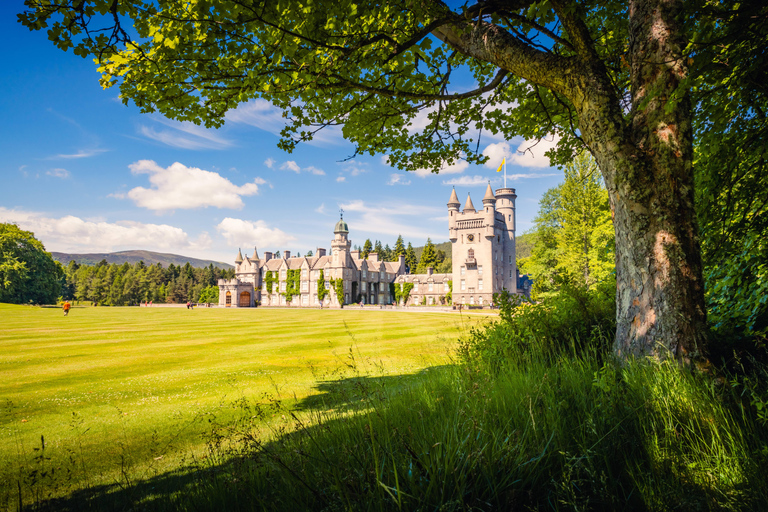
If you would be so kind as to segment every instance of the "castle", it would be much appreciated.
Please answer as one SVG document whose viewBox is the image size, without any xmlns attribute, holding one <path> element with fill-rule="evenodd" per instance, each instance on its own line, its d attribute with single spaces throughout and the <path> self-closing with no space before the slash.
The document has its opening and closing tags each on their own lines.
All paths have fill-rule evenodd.
<svg viewBox="0 0 768 512">
<path fill-rule="evenodd" d="M 323 247 L 310 257 L 291 257 L 290 251 L 284 251 L 282 258 L 274 258 L 272 252 L 265 252 L 262 260 L 255 249 L 250 259 L 239 251 L 236 260 L 236 278 L 231 280 L 219 280 L 219 305 L 227 307 L 280 306 L 305 307 L 339 307 L 348 303 L 389 304 L 397 302 L 398 293 L 405 304 L 445 304 L 447 293 L 451 293 L 453 303 L 474 306 L 491 306 L 494 294 L 503 291 L 530 295 L 530 280 L 519 277 L 515 255 L 515 189 L 501 188 L 494 193 L 489 183 L 483 201 L 483 209 L 476 210 L 469 195 L 462 211 L 454 188 L 447 205 L 449 213 L 449 238 L 452 244 L 452 273 L 435 273 L 429 267 L 426 274 L 409 274 L 402 255 L 394 262 L 380 261 L 377 252 L 369 253 L 367 259 L 360 258 L 360 251 L 352 251 L 348 225 L 342 218 L 335 224 L 330 256 Z M 402 299 L 402 291 L 409 292 L 406 301 Z"/>
</svg>

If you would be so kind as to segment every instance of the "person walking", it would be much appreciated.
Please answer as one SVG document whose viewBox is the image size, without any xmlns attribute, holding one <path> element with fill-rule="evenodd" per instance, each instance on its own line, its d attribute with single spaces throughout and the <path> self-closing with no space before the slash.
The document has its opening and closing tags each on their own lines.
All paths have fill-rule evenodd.
<svg viewBox="0 0 768 512">
<path fill-rule="evenodd" d="M 65 301 L 62 307 L 63 307 L 64 316 L 68 316 L 69 311 L 71 307 L 71 304 L 67 301 Z"/>
</svg>

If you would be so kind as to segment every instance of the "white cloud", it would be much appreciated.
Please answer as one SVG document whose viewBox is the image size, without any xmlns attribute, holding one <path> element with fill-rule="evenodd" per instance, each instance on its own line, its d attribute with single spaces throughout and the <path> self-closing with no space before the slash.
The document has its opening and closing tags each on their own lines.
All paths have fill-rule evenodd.
<svg viewBox="0 0 768 512">
<path fill-rule="evenodd" d="M 122 198 L 126 196 L 135 202 L 137 206 L 159 211 L 167 211 L 177 209 L 188 209 L 211 206 L 219 208 L 241 209 L 244 205 L 241 196 L 249 196 L 258 194 L 258 186 L 267 182 L 261 178 L 255 178 L 252 182 L 239 187 L 217 173 L 186 166 L 177 162 L 165 169 L 151 160 L 142 160 L 128 166 L 133 174 L 148 174 L 152 188 L 137 187 L 132 189 L 126 194 L 113 194 L 114 197 Z"/>
<path fill-rule="evenodd" d="M 157 142 L 170 146 L 185 149 L 197 150 L 212 149 L 224 149 L 234 146 L 232 142 L 218 135 L 215 130 L 205 128 L 190 122 L 180 122 L 157 118 L 151 118 L 156 122 L 164 125 L 170 128 L 170 130 L 157 130 L 152 127 L 143 125 L 139 126 L 139 133 L 148 138 Z"/>
<path fill-rule="evenodd" d="M 390 175 L 390 178 L 386 185 L 410 185 L 412 181 L 404 179 L 404 176 L 399 174 L 394 173 Z"/>
<path fill-rule="evenodd" d="M 342 172 L 347 173 L 351 176 L 357 176 L 361 174 L 369 172 L 369 169 L 365 168 L 368 164 L 363 162 L 359 162 L 355 160 L 349 160 L 341 163 L 342 167 Z"/>
<path fill-rule="evenodd" d="M 216 228 L 224 237 L 231 247 L 249 246 L 268 247 L 283 246 L 289 242 L 297 239 L 276 228 L 271 229 L 266 222 L 261 220 L 253 221 L 231 218 L 227 217 L 218 224 Z"/>
<path fill-rule="evenodd" d="M 151 224 L 129 221 L 108 222 L 95 220 L 86 220 L 70 215 L 59 218 L 46 217 L 44 213 L 7 209 L 0 206 L 0 222 L 15 222 L 23 229 L 33 231 L 37 238 L 43 241 L 47 250 L 67 252 L 105 252 L 130 249 L 143 249 L 159 251 L 197 251 L 211 246 L 211 239 L 205 231 L 194 240 L 180 228 L 164 224 Z"/>
<path fill-rule="evenodd" d="M 440 175 L 451 174 L 459 174 L 463 172 L 469 167 L 469 163 L 465 160 L 459 160 L 454 163 L 455 164 L 447 165 L 444 164 L 441 168 L 439 172 Z M 427 169 L 418 169 L 414 171 L 416 175 L 422 178 L 436 174 Z"/>
<path fill-rule="evenodd" d="M 233 123 L 244 124 L 260 129 L 279 136 L 281 131 L 288 123 L 288 119 L 284 118 L 281 110 L 264 99 L 256 99 L 241 105 L 227 113 L 226 120 Z M 340 126 L 329 126 L 314 134 L 312 141 L 307 142 L 307 144 L 314 145 L 341 144 L 344 140 Z M 306 131 L 311 131 L 316 128 L 308 127 Z"/>
<path fill-rule="evenodd" d="M 302 172 L 306 172 L 315 175 L 324 175 L 326 174 L 323 170 L 313 166 L 303 167 L 305 168 L 300 167 L 295 161 L 287 161 L 280 165 L 279 169 L 294 172 L 299 175 Z"/>
<path fill-rule="evenodd" d="M 271 158 L 267 158 L 264 162 L 264 163 L 268 168 L 272 169 L 275 163 L 275 160 Z"/>
<path fill-rule="evenodd" d="M 46 172 L 47 175 L 63 179 L 69 178 L 71 173 L 67 170 L 62 168 L 55 168 Z"/>
<path fill-rule="evenodd" d="M 381 158 L 381 164 L 384 165 L 389 165 L 390 163 L 389 159 L 389 155 L 382 155 Z"/>
<path fill-rule="evenodd" d="M 47 158 L 47 160 L 62 159 L 74 159 L 87 158 L 108 151 L 104 149 L 90 149 L 88 150 L 78 150 L 78 152 L 74 154 L 60 154 L 52 156 Z"/>
<path fill-rule="evenodd" d="M 477 175 L 473 176 L 462 176 L 458 178 L 454 178 L 449 180 L 443 181 L 443 185 L 449 185 L 471 186 L 475 186 L 484 185 L 488 183 L 490 179 L 486 176 Z M 495 179 L 491 181 L 495 182 L 499 181 Z"/>
<path fill-rule="evenodd" d="M 320 214 L 325 214 L 326 212 L 325 204 L 323 202 L 319 207 L 315 209 L 315 213 L 316 212 Z"/>
<path fill-rule="evenodd" d="M 346 181 L 346 177 L 341 175 L 336 178 L 336 182 L 344 182 Z"/>
<path fill-rule="evenodd" d="M 546 137 L 540 140 L 527 140 L 520 143 L 515 152 L 511 151 L 510 145 L 506 142 L 502 142 L 490 144 L 483 150 L 483 154 L 490 158 L 485 164 L 486 167 L 496 169 L 502 162 L 505 157 L 508 164 L 513 164 L 522 167 L 544 168 L 551 167 L 549 159 L 544 153 L 556 146 L 561 137 L 553 134 Z"/>
<path fill-rule="evenodd" d="M 441 208 L 418 206 L 406 203 L 389 203 L 385 206 L 381 205 L 369 205 L 359 199 L 340 205 L 345 213 L 352 214 L 344 217 L 352 227 L 355 223 L 361 231 L 388 235 L 394 237 L 400 234 L 407 238 L 418 240 L 430 237 L 434 240 L 446 237 L 444 226 L 438 231 L 430 231 L 422 228 L 425 219 L 433 217 L 443 212 Z"/>
<path fill-rule="evenodd" d="M 280 166 L 280 170 L 288 170 L 297 173 L 297 174 L 301 172 L 301 169 L 299 165 L 294 161 L 286 161 Z"/>
</svg>

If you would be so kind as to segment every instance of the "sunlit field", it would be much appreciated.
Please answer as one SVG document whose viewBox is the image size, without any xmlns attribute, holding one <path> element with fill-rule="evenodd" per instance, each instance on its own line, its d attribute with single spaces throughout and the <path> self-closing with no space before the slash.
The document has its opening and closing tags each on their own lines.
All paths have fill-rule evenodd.
<svg viewBox="0 0 768 512">
<path fill-rule="evenodd" d="M 15 506 L 20 492 L 27 502 L 65 494 L 72 488 L 133 481 L 178 467 L 201 452 L 212 424 L 220 424 L 238 412 L 238 402 L 281 404 L 265 422 L 279 421 L 285 410 L 324 406 L 329 384 L 360 376 L 387 377 L 388 383 L 407 382 L 431 366 L 447 364 L 458 336 L 488 318 L 474 315 L 354 310 L 323 310 L 184 308 L 74 308 L 66 318 L 60 309 L 0 305 L 0 395 L 2 410 L 0 417 L 0 510 Z M 58 470 L 54 485 L 37 485 Z"/>
</svg>

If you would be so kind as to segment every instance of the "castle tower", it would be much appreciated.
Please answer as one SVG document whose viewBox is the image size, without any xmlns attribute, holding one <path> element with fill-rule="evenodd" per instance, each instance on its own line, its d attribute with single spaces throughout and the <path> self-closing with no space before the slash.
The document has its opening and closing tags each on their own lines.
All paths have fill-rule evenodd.
<svg viewBox="0 0 768 512">
<path fill-rule="evenodd" d="M 334 228 L 334 238 L 331 244 L 332 258 L 332 266 L 337 267 L 346 267 L 350 257 L 351 242 L 348 238 L 349 229 L 347 224 L 343 219 L 343 214 L 342 212 L 340 219 L 336 224 Z"/>
<path fill-rule="evenodd" d="M 454 190 L 448 203 L 449 217 L 449 237 L 452 243 L 453 279 L 453 299 L 455 304 L 474 305 L 490 305 L 494 293 L 498 293 L 505 289 L 511 293 L 516 293 L 516 271 L 514 237 L 514 201 L 516 197 L 513 189 L 498 189 L 495 195 L 489 183 L 482 201 L 484 207 L 476 211 L 469 193 L 463 211 L 459 211 L 459 204 Z"/>
<path fill-rule="evenodd" d="M 516 219 L 515 204 L 516 196 L 515 189 L 511 188 L 501 188 L 496 191 L 497 204 L 496 202 L 496 209 L 503 223 L 502 232 L 502 236 L 503 266 L 499 269 L 503 271 L 503 287 L 511 293 L 517 293 L 516 241 L 515 237 L 516 225 Z"/>
</svg>

